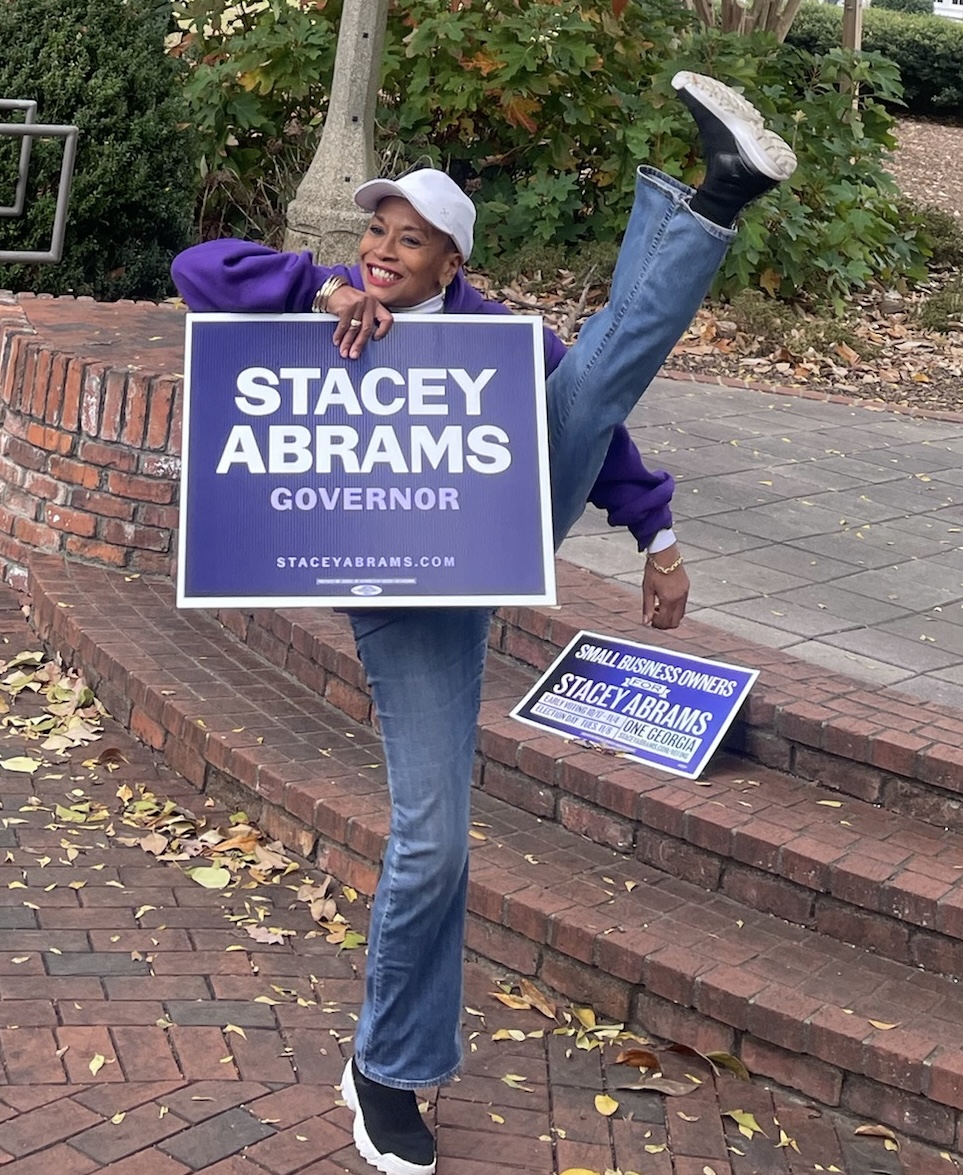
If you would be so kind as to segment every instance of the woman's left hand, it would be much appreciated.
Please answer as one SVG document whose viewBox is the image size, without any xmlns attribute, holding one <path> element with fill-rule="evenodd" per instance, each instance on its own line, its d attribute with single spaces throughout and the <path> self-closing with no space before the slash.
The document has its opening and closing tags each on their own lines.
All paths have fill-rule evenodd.
<svg viewBox="0 0 963 1175">
<path fill-rule="evenodd" d="M 646 559 L 642 588 L 643 624 L 660 629 L 670 629 L 678 627 L 684 617 L 690 586 L 689 578 L 681 563 L 681 555 L 677 544 Z M 670 566 L 678 560 L 680 565 L 669 573 L 660 572 L 653 563 L 663 566 Z"/>
<path fill-rule="evenodd" d="M 358 359 L 368 339 L 380 339 L 387 333 L 393 322 L 393 315 L 378 299 L 362 290 L 358 290 L 348 285 L 343 285 L 333 292 L 327 300 L 327 311 L 338 316 L 339 320 L 332 339 L 342 358 Z"/>
</svg>

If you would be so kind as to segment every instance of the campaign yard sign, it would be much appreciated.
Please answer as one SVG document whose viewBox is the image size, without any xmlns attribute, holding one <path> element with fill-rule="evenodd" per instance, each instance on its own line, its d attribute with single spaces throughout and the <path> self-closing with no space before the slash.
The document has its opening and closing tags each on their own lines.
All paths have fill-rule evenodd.
<svg viewBox="0 0 963 1175">
<path fill-rule="evenodd" d="M 692 779 L 699 777 L 760 672 L 583 631 L 573 639 L 530 692 L 513 710 L 511 715 L 528 724 L 623 753 L 640 762 Z"/>
<path fill-rule="evenodd" d="M 178 580 L 178 606 L 416 606 L 554 603 L 555 593 L 542 326 L 539 318 L 454 315 L 399 316 L 384 339 L 367 344 L 359 360 L 342 359 L 332 342 L 335 320 L 327 315 L 188 315 Z"/>
</svg>

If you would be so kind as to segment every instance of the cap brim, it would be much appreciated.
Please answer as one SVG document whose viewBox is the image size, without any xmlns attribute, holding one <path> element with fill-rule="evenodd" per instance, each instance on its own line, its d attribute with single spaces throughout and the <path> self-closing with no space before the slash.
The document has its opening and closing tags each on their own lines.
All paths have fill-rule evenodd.
<svg viewBox="0 0 963 1175">
<path fill-rule="evenodd" d="M 379 179 L 365 182 L 357 188 L 354 194 L 354 200 L 357 206 L 365 211 L 374 212 L 381 200 L 387 197 L 395 196 L 404 199 L 416 207 L 409 194 L 393 180 Z"/>
</svg>

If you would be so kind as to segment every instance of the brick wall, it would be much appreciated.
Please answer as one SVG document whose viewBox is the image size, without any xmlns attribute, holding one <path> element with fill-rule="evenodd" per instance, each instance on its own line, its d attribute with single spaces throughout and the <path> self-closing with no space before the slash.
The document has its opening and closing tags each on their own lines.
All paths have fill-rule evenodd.
<svg viewBox="0 0 963 1175">
<path fill-rule="evenodd" d="M 130 302 L 104 307 L 85 299 L 39 299 L 0 293 L 0 577 L 19 588 L 26 585 L 26 564 L 32 552 L 58 553 L 135 573 L 171 574 L 174 556 L 179 472 L 181 389 L 179 378 L 120 361 L 135 350 L 100 342 L 107 313 L 122 321 Z M 78 320 L 87 316 L 97 324 L 86 350 L 78 340 Z M 62 312 L 65 330 L 49 329 L 51 305 Z M 118 352 L 118 358 L 99 360 L 94 353 L 99 346 Z M 151 307 L 169 321 L 170 309 Z M 42 306 L 45 314 L 30 314 Z"/>
</svg>

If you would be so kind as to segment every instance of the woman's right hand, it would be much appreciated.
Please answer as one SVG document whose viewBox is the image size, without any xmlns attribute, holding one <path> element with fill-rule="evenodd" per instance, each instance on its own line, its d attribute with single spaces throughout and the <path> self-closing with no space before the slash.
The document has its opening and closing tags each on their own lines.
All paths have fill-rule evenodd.
<svg viewBox="0 0 963 1175">
<path fill-rule="evenodd" d="M 343 285 L 333 292 L 327 300 L 327 311 L 338 316 L 339 320 L 334 332 L 333 341 L 338 348 L 342 358 L 359 359 L 366 342 L 371 338 L 380 339 L 387 333 L 393 323 L 393 315 L 378 299 L 362 290 L 358 290 L 349 285 Z"/>
</svg>

